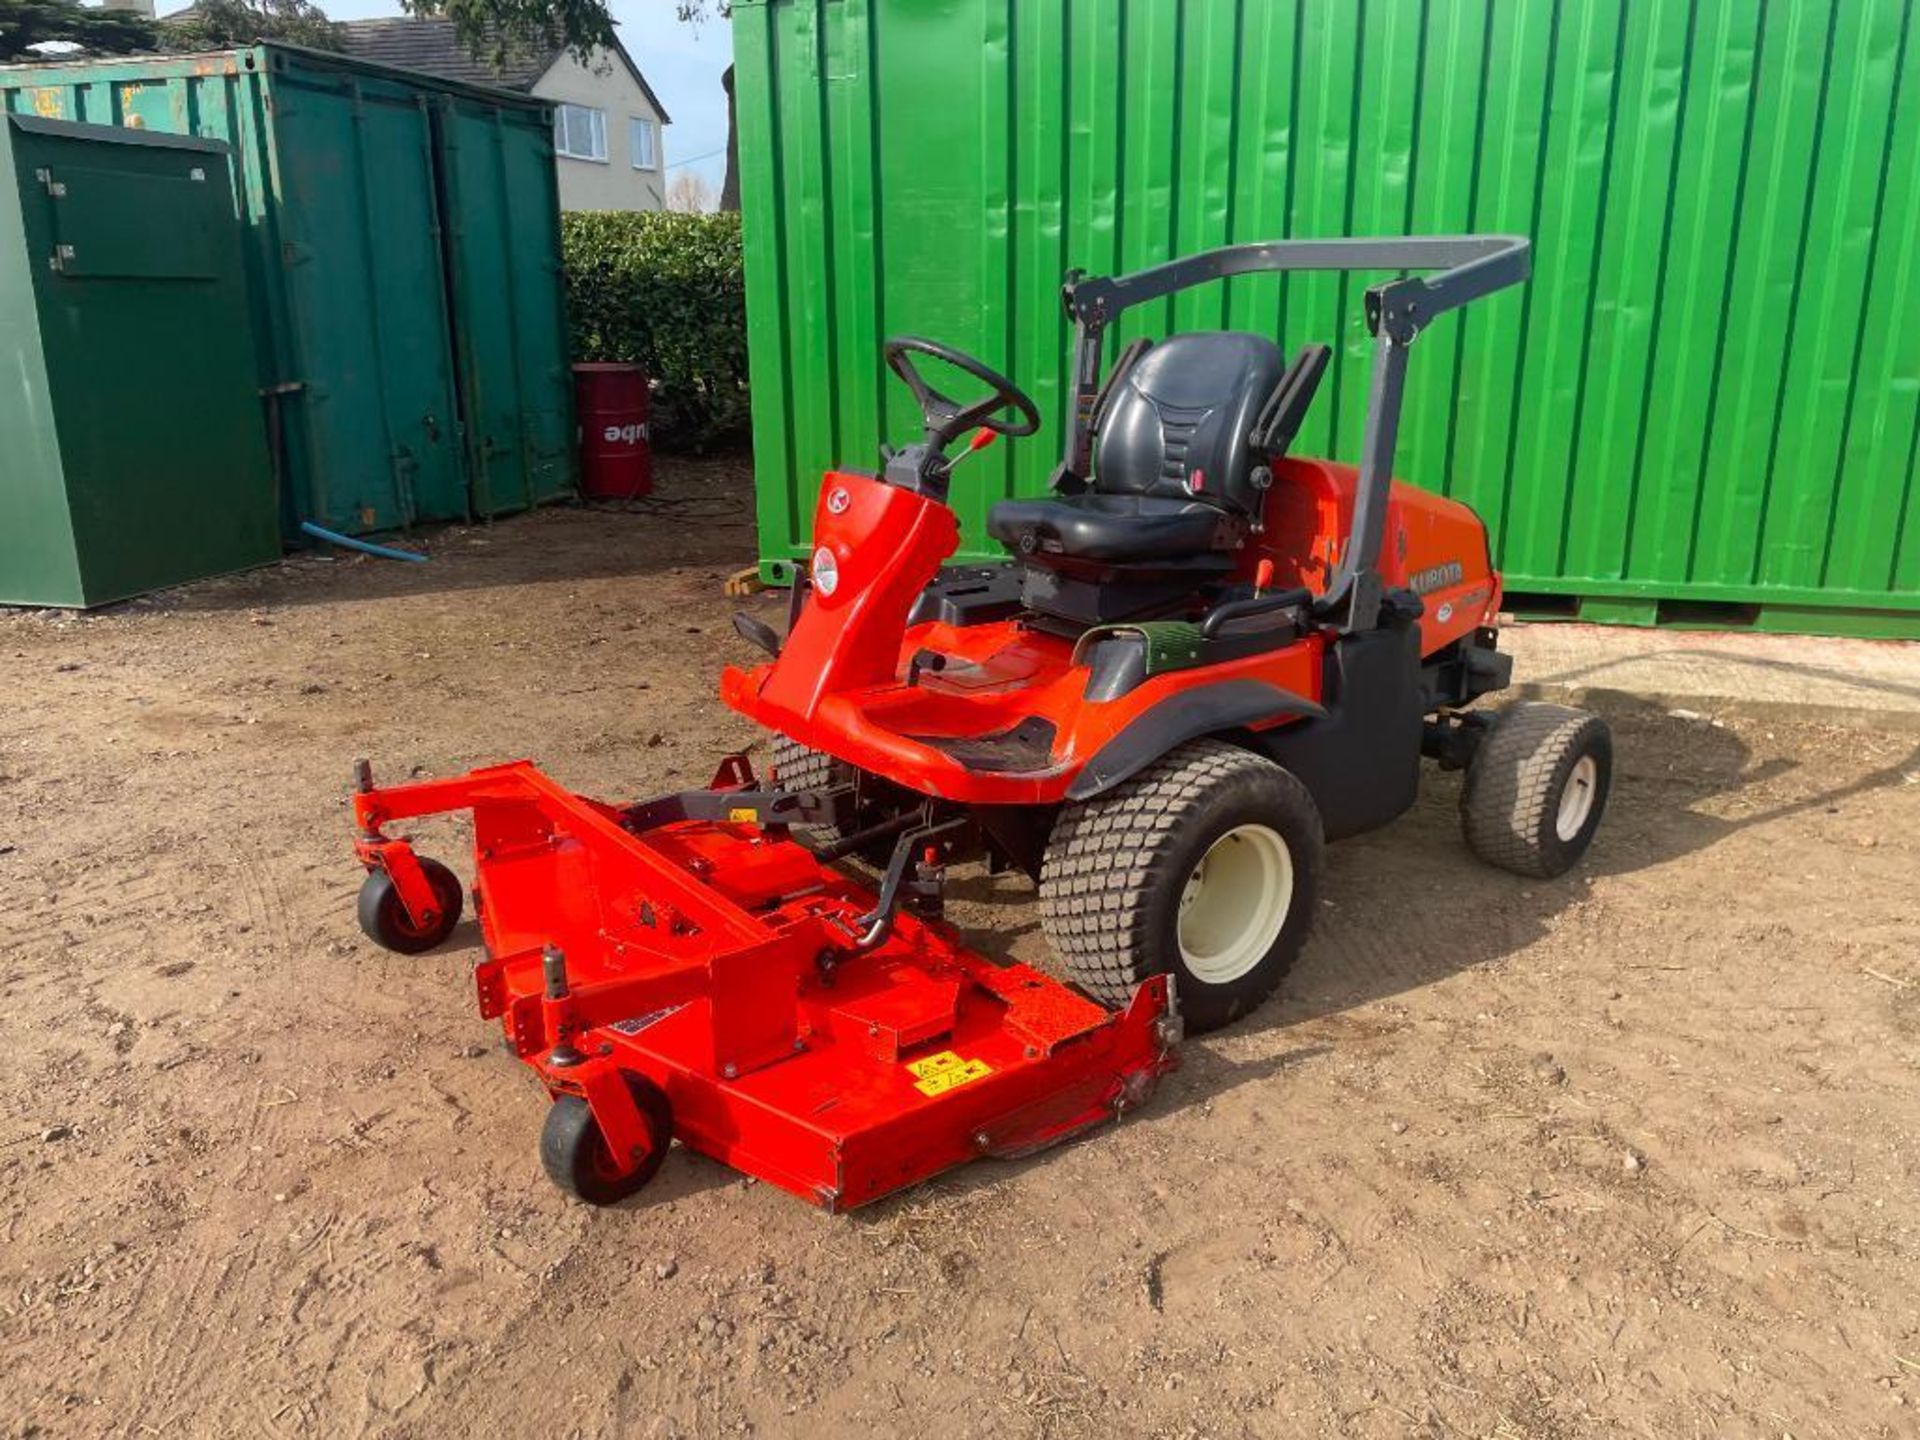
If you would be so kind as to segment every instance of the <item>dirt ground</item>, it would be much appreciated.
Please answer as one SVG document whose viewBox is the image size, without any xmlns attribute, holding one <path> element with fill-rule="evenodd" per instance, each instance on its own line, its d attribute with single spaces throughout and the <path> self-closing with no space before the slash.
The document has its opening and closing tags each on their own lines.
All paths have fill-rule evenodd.
<svg viewBox="0 0 1920 1440">
<path fill-rule="evenodd" d="M 444 951 L 411 961 L 376 949 L 357 932 L 345 795 L 355 755 L 391 778 L 531 754 L 576 788 L 618 799 L 705 781 L 717 754 L 752 737 L 713 697 L 717 665 L 741 657 L 719 581 L 753 554 L 739 464 L 670 466 L 665 501 L 641 515 L 559 511 L 431 538 L 431 565 L 311 558 L 90 616 L 0 615 L 0 1434 L 154 1435 L 1658 1436 L 1920 1436 L 1920 752 L 1913 734 L 1674 714 L 1624 695 L 1603 696 L 1620 755 L 1613 809 L 1587 864 L 1561 882 L 1531 884 L 1477 865 L 1459 842 L 1456 777 L 1436 774 L 1416 810 L 1384 833 L 1333 847 L 1319 932 L 1280 1003 L 1197 1042 L 1142 1114 L 1025 1162 L 985 1164 L 839 1219 L 680 1151 L 638 1199 L 604 1213 L 563 1201 L 538 1169 L 542 1096 L 470 1004 L 471 921 Z M 1046 963 L 1027 888 L 966 876 L 956 916 L 988 945 Z M 461 836 L 442 822 L 422 847 L 464 866 Z"/>
</svg>

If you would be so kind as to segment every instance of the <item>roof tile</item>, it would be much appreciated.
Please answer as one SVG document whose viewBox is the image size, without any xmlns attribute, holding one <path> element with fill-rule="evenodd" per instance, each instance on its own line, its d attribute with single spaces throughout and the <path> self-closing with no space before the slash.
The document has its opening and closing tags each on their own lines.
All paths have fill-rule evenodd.
<svg viewBox="0 0 1920 1440">
<path fill-rule="evenodd" d="M 342 26 L 346 53 L 357 59 L 423 73 L 468 84 L 486 85 L 523 92 L 531 89 L 559 57 L 559 49 L 534 52 L 510 49 L 499 68 L 473 55 L 461 41 L 451 20 L 432 18 L 387 18 L 344 22 Z"/>
</svg>

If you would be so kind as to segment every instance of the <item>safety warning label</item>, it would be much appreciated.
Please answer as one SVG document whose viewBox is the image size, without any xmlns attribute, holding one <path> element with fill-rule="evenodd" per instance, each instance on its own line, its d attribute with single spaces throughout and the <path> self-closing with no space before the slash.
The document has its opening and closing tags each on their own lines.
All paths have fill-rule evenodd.
<svg viewBox="0 0 1920 1440">
<path fill-rule="evenodd" d="M 980 1059 L 964 1060 L 952 1051 L 944 1051 L 907 1063 L 906 1067 L 915 1077 L 915 1088 L 923 1094 L 932 1097 L 991 1074 L 993 1068 Z"/>
</svg>

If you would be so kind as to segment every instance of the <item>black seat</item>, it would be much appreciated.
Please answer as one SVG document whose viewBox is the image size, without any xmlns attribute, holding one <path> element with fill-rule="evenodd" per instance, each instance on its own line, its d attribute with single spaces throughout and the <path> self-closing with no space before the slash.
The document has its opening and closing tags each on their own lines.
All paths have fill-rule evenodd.
<svg viewBox="0 0 1920 1440">
<path fill-rule="evenodd" d="M 1027 557 L 1044 561 L 1049 554 L 1098 563 L 1136 563 L 1181 559 L 1227 548 L 1215 543 L 1231 532 L 1231 521 L 1218 507 L 1191 499 L 1174 500 L 1155 496 L 1090 492 L 1078 496 L 1001 501 L 990 508 L 989 533 Z"/>
<path fill-rule="evenodd" d="M 989 509 L 988 532 L 1031 564 L 1073 570 L 1114 566 L 1222 570 L 1262 503 L 1255 470 L 1265 460 L 1250 438 L 1286 367 L 1276 346 L 1264 337 L 1231 331 L 1177 334 L 1145 351 L 1124 355 L 1096 416 L 1093 489 L 1081 494 L 999 502 Z"/>
</svg>

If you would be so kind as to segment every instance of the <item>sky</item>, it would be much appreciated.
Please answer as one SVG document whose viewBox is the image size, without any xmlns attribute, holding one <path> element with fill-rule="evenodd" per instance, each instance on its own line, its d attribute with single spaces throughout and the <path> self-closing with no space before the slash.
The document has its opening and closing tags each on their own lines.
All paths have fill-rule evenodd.
<svg viewBox="0 0 1920 1440">
<path fill-rule="evenodd" d="M 676 20 L 672 0 L 612 0 L 611 9 L 623 43 L 672 118 L 665 132 L 665 156 L 671 175 L 684 165 L 707 177 L 716 198 L 725 173 L 726 109 L 719 78 L 733 56 L 728 24 L 711 19 L 696 27 Z M 401 14 L 397 0 L 319 0 L 328 17 L 341 21 Z"/>
</svg>

